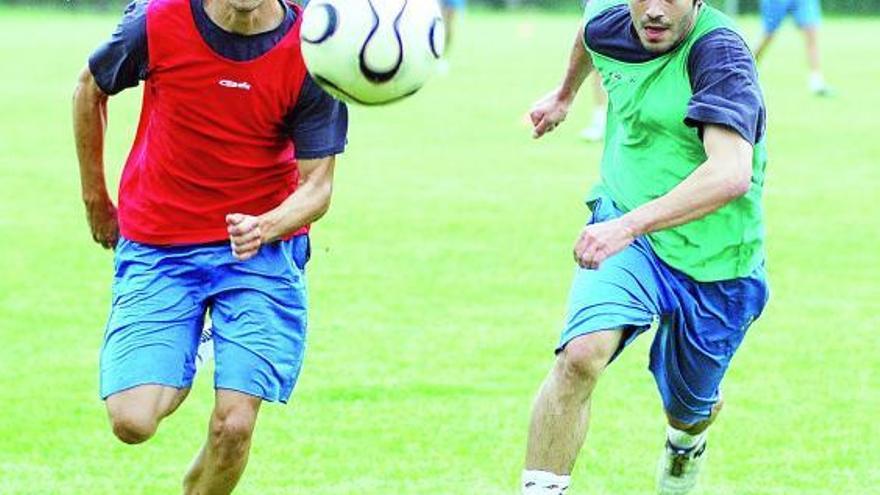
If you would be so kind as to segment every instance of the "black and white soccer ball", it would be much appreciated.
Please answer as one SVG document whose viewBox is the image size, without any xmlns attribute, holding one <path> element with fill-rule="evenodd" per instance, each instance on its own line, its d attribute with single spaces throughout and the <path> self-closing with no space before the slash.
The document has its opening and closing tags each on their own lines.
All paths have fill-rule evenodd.
<svg viewBox="0 0 880 495">
<path fill-rule="evenodd" d="M 302 51 L 306 65 L 314 80 L 333 96 L 343 101 L 367 105 L 379 105 L 398 101 L 418 91 L 435 71 L 444 51 L 445 29 L 437 0 L 312 0 L 305 9 L 301 29 Z"/>
</svg>

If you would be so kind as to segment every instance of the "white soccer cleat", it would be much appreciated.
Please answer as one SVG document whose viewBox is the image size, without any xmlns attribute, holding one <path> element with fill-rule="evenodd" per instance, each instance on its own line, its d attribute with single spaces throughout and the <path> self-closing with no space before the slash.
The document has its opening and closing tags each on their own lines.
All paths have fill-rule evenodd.
<svg viewBox="0 0 880 495">
<path fill-rule="evenodd" d="M 815 74 L 810 77 L 808 84 L 810 92 L 817 96 L 824 97 L 833 96 L 833 92 L 831 88 L 827 85 L 822 76 L 818 74 Z"/>
<path fill-rule="evenodd" d="M 674 446 L 668 441 L 658 464 L 657 481 L 657 495 L 684 495 L 690 493 L 697 483 L 701 466 L 705 460 L 707 443 L 704 439 L 701 443 L 690 449 L 682 449 Z"/>
<path fill-rule="evenodd" d="M 214 344 L 212 324 L 207 321 L 201 333 L 195 361 L 196 369 L 197 370 L 206 365 L 206 363 L 214 358 Z"/>
<path fill-rule="evenodd" d="M 591 142 L 598 142 L 604 140 L 604 126 L 599 126 L 595 124 L 585 128 L 580 132 L 579 136 L 584 140 Z"/>
<path fill-rule="evenodd" d="M 565 495 L 569 487 L 570 479 L 570 475 L 557 475 L 551 472 L 536 470 L 527 470 L 523 472 L 521 488 L 521 495 Z"/>
<path fill-rule="evenodd" d="M 580 132 L 579 136 L 583 139 L 590 142 L 599 142 L 603 140 L 605 135 L 606 121 L 606 110 L 604 108 L 600 109 L 594 110 L 591 124 Z"/>
</svg>

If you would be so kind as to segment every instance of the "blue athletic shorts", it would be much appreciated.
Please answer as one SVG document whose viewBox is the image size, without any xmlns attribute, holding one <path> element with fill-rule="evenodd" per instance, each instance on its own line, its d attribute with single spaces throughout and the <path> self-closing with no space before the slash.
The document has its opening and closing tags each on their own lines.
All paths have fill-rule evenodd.
<svg viewBox="0 0 880 495">
<path fill-rule="evenodd" d="M 760 9 L 765 32 L 771 34 L 777 30 L 787 15 L 791 14 L 800 28 L 806 28 L 818 26 L 821 22 L 821 8 L 819 0 L 760 0 Z"/>
<path fill-rule="evenodd" d="M 242 262 L 235 259 L 228 244 L 158 247 L 120 239 L 115 252 L 115 274 L 112 291 L 112 305 L 100 358 L 100 398 L 140 385 L 157 384 L 177 388 L 190 388 L 195 372 L 194 361 L 206 312 L 211 311 L 215 352 L 215 388 L 239 391 L 269 401 L 287 402 L 297 379 L 303 360 L 307 325 L 305 267 L 309 254 L 309 239 L 305 235 L 262 246 L 255 258 Z"/>
<path fill-rule="evenodd" d="M 443 7 L 451 9 L 458 10 L 463 9 L 466 5 L 466 0 L 442 0 L 441 3 Z"/>
<path fill-rule="evenodd" d="M 650 352 L 650 369 L 654 376 L 666 411 L 674 418 L 686 424 L 694 424 L 707 418 L 719 397 L 719 386 L 733 356 L 751 323 L 761 314 L 769 295 L 763 266 L 759 266 L 749 277 L 716 282 L 698 282 L 661 261 L 656 255 L 645 237 L 639 237 L 632 245 L 603 262 L 598 270 L 577 269 L 569 298 L 567 320 L 557 351 L 561 352 L 573 339 L 598 331 L 624 329 L 624 343 L 614 356 L 657 321 L 658 327 Z M 592 204 L 593 214 L 591 224 L 609 220 L 622 215 L 609 198 L 603 198 Z"/>
</svg>

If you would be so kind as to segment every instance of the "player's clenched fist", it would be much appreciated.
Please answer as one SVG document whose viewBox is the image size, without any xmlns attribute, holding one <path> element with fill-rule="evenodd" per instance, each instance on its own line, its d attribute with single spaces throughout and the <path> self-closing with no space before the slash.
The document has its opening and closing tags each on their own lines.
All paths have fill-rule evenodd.
<svg viewBox="0 0 880 495">
<path fill-rule="evenodd" d="M 570 100 L 562 97 L 559 90 L 555 90 L 538 101 L 534 104 L 529 113 L 529 117 L 533 126 L 533 138 L 539 138 L 546 133 L 551 131 L 566 118 L 571 102 Z"/>
<path fill-rule="evenodd" d="M 110 199 L 105 197 L 97 199 L 84 199 L 86 207 L 88 221 L 93 240 L 107 249 L 112 249 L 116 246 L 119 236 L 119 228 L 116 208 Z"/>
<path fill-rule="evenodd" d="M 602 262 L 626 248 L 636 239 L 632 228 L 620 219 L 610 220 L 610 221 L 592 224 L 583 229 L 575 245 L 573 254 L 576 261 L 581 268 L 588 269 L 598 269 Z"/>
<path fill-rule="evenodd" d="M 262 234 L 258 218 L 254 216 L 236 213 L 226 215 L 227 229 L 233 254 L 238 260 L 243 261 L 250 259 L 258 252 L 262 243 Z"/>
</svg>

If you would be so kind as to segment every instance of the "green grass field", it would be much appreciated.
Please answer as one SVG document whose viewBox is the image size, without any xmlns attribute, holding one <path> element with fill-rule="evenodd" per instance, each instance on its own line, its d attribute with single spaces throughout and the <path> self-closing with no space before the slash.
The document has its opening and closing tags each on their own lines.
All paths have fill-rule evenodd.
<svg viewBox="0 0 880 495">
<path fill-rule="evenodd" d="M 572 270 L 570 247 L 587 213 L 580 200 L 596 177 L 599 148 L 579 142 L 575 134 L 589 120 L 588 91 L 565 126 L 546 139 L 535 143 L 520 120 L 530 103 L 559 81 L 578 15 L 521 13 L 503 15 L 477 12 L 468 16 L 453 52 L 452 73 L 435 79 L 418 97 L 385 109 L 352 109 L 350 148 L 339 161 L 333 208 L 313 231 L 314 254 L 310 265 L 311 333 L 306 366 L 291 406 L 263 408 L 250 463 L 237 494 L 434 495 L 516 494 L 527 423 L 532 397 L 551 362 Z M 880 236 L 880 138 L 880 70 L 875 51 L 880 19 L 829 19 L 824 34 L 827 71 L 839 94 L 835 99 L 817 100 L 805 92 L 806 70 L 799 37 L 788 27 L 761 68 L 770 119 L 767 202 L 772 301 L 764 317 L 753 327 L 726 380 L 727 408 L 711 435 L 709 470 L 701 493 L 717 495 L 876 494 L 880 483 L 880 258 L 877 247 Z M 97 391 L 97 357 L 109 301 L 112 255 L 91 242 L 80 199 L 70 120 L 70 100 L 75 78 L 89 52 L 112 31 L 116 16 L 0 9 L 0 59 L 4 64 L 0 106 L 0 495 L 175 494 L 185 468 L 203 439 L 212 402 L 210 374 L 202 373 L 190 398 L 148 444 L 133 448 L 118 443 L 111 435 Z M 576 469 L 572 494 L 648 494 L 663 438 L 663 413 L 646 364 L 650 337 L 644 337 L 609 369 L 595 396 L 593 425 Z M 139 90 L 112 99 L 106 161 L 114 184 L 136 126 Z M 756 36 L 757 20 L 745 19 L 744 30 Z"/>
</svg>

